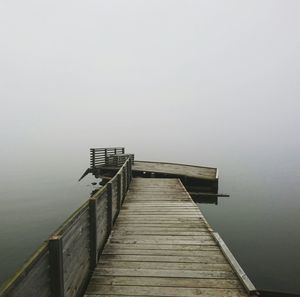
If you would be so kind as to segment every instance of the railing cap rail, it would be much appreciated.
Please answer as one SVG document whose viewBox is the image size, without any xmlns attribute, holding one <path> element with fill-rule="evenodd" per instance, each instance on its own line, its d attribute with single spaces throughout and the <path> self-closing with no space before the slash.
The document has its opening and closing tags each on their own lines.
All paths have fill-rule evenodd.
<svg viewBox="0 0 300 297">
<path fill-rule="evenodd" d="M 90 148 L 90 150 L 105 150 L 105 149 L 107 150 L 114 149 L 112 150 L 117 149 L 124 149 L 124 147 L 107 147 L 105 148 Z"/>
</svg>

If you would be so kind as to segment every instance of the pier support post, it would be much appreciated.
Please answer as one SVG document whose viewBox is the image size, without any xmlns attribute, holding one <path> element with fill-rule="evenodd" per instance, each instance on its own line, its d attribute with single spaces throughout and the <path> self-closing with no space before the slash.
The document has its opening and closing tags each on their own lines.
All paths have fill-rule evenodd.
<svg viewBox="0 0 300 297">
<path fill-rule="evenodd" d="M 64 282 L 63 261 L 63 253 L 62 240 L 61 236 L 52 236 L 49 240 L 48 244 L 49 244 L 50 269 L 51 277 L 51 289 L 53 297 L 64 297 Z"/>
</svg>

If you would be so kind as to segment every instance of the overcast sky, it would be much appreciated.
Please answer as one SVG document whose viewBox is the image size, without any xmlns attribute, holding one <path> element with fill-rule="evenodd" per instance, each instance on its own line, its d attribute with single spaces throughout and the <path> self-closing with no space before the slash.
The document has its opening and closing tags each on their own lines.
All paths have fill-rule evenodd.
<svg viewBox="0 0 300 297">
<path fill-rule="evenodd" d="M 300 1 L 240 1 L 138 0 L 134 1 L 24 0 L 0 0 L 0 98 L 1 102 L 0 119 L 0 157 L 2 168 L 28 164 L 38 167 L 44 162 L 43 155 L 46 151 L 49 161 L 59 164 L 63 160 L 87 163 L 89 147 L 124 145 L 137 154 L 140 159 L 156 159 L 172 161 L 198 162 L 217 166 L 221 155 L 250 156 L 252 151 L 270 154 L 290 154 L 299 150 L 300 48 Z M 83 152 L 87 159 L 82 159 Z"/>
</svg>

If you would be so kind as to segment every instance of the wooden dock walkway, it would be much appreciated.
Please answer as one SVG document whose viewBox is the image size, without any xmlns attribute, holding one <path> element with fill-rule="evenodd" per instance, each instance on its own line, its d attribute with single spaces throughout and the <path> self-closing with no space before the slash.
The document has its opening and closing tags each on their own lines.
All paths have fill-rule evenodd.
<svg viewBox="0 0 300 297">
<path fill-rule="evenodd" d="M 239 275 L 232 267 L 231 254 L 223 253 L 226 248 L 212 231 L 196 204 L 192 200 L 179 179 L 139 178 L 133 178 L 117 219 L 87 288 L 84 297 L 109 296 L 223 296 L 248 296 L 241 280 L 250 281 L 243 275 Z"/>
<path fill-rule="evenodd" d="M 187 180 L 184 172 L 169 176 L 170 172 L 162 173 L 162 176 L 153 173 L 151 168 L 150 176 L 134 177 L 133 157 L 124 154 L 124 148 L 110 148 L 108 149 L 98 149 L 100 155 L 96 155 L 96 149 L 91 149 L 92 166 L 86 172 L 116 160 L 119 166 L 112 177 L 53 232 L 50 236 L 0 288 L 0 297 L 88 297 L 123 296 L 174 297 L 210 296 L 221 297 L 254 295 L 259 293 L 238 264 L 218 234 L 212 230 L 182 183 Z M 195 181 L 191 180 L 186 184 L 193 186 Z"/>
<path fill-rule="evenodd" d="M 181 164 L 161 162 L 139 161 L 135 161 L 132 167 L 132 171 L 150 172 L 166 174 L 178 176 L 179 175 L 183 175 L 187 177 L 192 178 L 211 180 L 218 180 L 218 173 L 217 168 L 200 166 Z"/>
</svg>

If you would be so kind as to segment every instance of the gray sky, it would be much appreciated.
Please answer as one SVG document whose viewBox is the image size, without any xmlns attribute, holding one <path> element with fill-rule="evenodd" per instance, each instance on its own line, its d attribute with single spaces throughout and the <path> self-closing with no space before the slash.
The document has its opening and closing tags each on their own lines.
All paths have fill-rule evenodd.
<svg viewBox="0 0 300 297">
<path fill-rule="evenodd" d="M 233 158 L 248 158 L 258 154 L 279 156 L 299 152 L 299 135 L 300 85 L 299 81 L 300 51 L 300 33 L 300 1 L 174 1 L 142 1 L 106 1 L 0 0 L 0 97 L 1 103 L 0 160 L 5 170 L 11 170 L 13 162 L 19 166 L 31 165 L 34 170 L 46 163 L 55 167 L 63 162 L 79 162 L 87 166 L 88 147 L 124 145 L 137 154 L 139 159 L 155 159 L 207 164 L 217 166 L 223 155 L 229 155 Z M 44 153 L 48 153 L 48 162 L 43 159 Z"/>
</svg>

